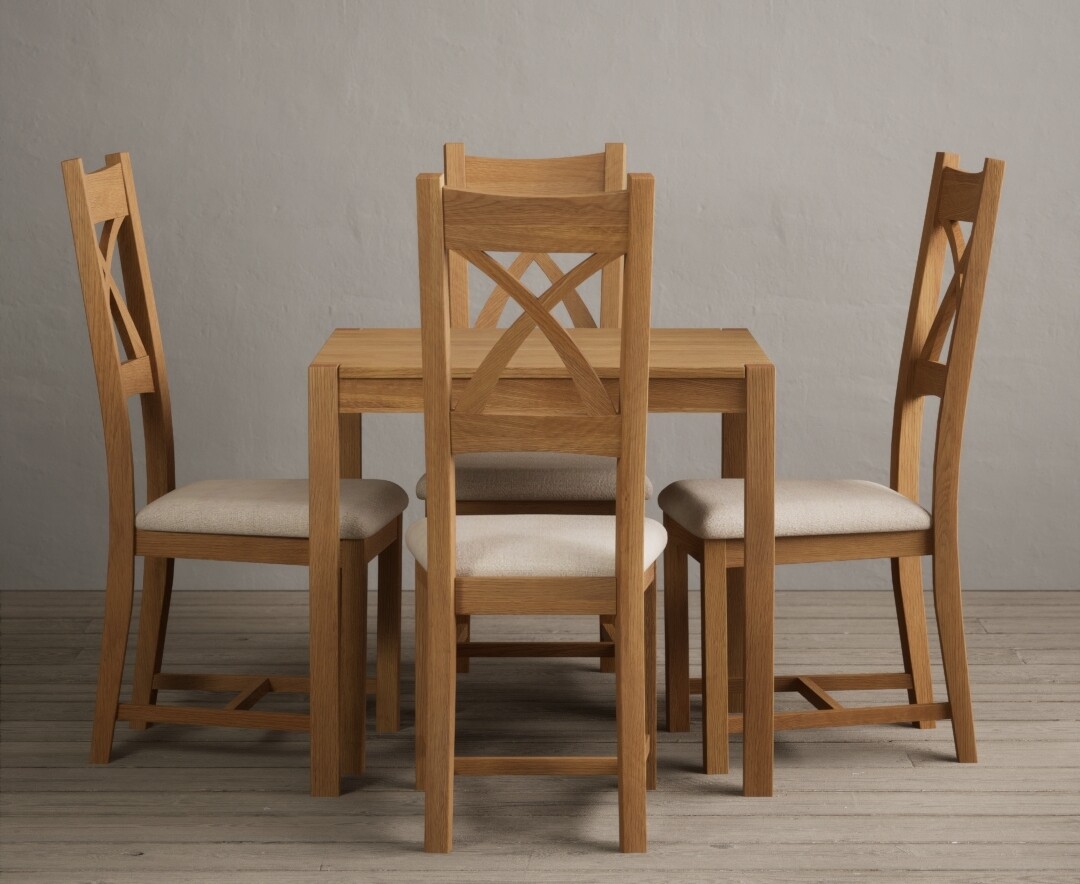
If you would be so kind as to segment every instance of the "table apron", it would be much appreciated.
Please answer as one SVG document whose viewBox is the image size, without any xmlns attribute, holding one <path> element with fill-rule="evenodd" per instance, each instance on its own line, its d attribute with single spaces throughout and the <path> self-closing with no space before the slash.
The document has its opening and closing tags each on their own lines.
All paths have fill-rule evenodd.
<svg viewBox="0 0 1080 884">
<path fill-rule="evenodd" d="M 649 384 L 649 411 L 657 413 L 744 413 L 746 409 L 746 382 L 744 378 L 651 378 Z M 339 383 L 339 412 L 344 413 L 418 413 L 423 411 L 423 381 L 418 378 L 340 378 Z M 572 381 L 564 378 L 502 378 L 489 400 L 486 413 L 550 413 L 553 409 L 566 414 L 566 405 L 577 397 Z M 618 403 L 618 381 L 608 379 L 603 383 L 614 401 Z M 468 380 L 454 380 L 455 396 L 463 389 Z"/>
</svg>

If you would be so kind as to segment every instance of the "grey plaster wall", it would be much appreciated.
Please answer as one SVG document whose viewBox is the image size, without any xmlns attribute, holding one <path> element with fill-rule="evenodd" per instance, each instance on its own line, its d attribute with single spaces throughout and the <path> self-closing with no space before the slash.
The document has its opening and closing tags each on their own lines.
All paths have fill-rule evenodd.
<svg viewBox="0 0 1080 884">
<path fill-rule="evenodd" d="M 306 468 L 305 367 L 331 327 L 414 325 L 418 322 L 413 181 L 417 171 L 440 169 L 442 142 L 462 139 L 479 154 L 530 156 L 591 152 L 610 139 L 628 142 L 631 169 L 653 171 L 658 182 L 654 320 L 657 325 L 712 324 L 752 327 L 778 365 L 778 467 L 782 476 L 887 478 L 890 417 L 897 359 L 933 151 L 955 150 L 972 166 L 989 154 L 1009 162 L 968 423 L 961 503 L 965 579 L 972 588 L 1078 588 L 1078 343 L 1080 262 L 1080 5 L 1072 2 L 472 2 L 181 2 L 0 0 L 0 347 L 1 588 L 95 588 L 103 582 L 106 538 L 104 460 L 97 403 L 59 170 L 60 160 L 80 154 L 95 168 L 107 151 L 127 149 L 133 156 L 171 372 L 180 481 L 213 476 L 302 475 Z M 656 484 L 717 471 L 717 418 L 657 416 L 650 425 L 650 470 Z M 416 417 L 376 417 L 365 424 L 367 470 L 411 487 L 422 462 L 421 422 Z M 183 564 L 176 579 L 182 587 L 300 587 L 307 578 L 301 569 Z M 876 564 L 781 569 L 781 587 L 885 586 L 887 568 Z"/>
</svg>

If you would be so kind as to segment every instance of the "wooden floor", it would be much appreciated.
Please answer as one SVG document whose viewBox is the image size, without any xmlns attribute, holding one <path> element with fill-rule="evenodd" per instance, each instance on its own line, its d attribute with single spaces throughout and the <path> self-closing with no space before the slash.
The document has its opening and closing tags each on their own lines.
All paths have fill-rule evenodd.
<svg viewBox="0 0 1080 884">
<path fill-rule="evenodd" d="M 306 735 L 160 726 L 139 734 L 120 726 L 112 765 L 93 768 L 86 762 L 100 626 L 99 592 L 2 592 L 2 785 L 0 878 L 5 882 L 224 882 L 240 884 L 377 881 L 757 881 L 1076 882 L 1080 875 L 1080 592 L 969 592 L 966 609 L 980 764 L 955 764 L 949 724 L 925 732 L 902 726 L 783 733 L 776 750 L 776 798 L 747 800 L 738 795 L 741 748 L 735 741 L 731 776 L 701 776 L 698 705 L 690 734 L 660 734 L 660 788 L 649 797 L 649 853 L 633 857 L 618 855 L 615 779 L 458 778 L 455 852 L 447 857 L 422 854 L 422 796 L 412 790 L 412 671 L 406 666 L 406 723 L 401 733 L 370 738 L 368 775 L 350 781 L 339 799 L 309 798 Z M 479 661 L 458 681 L 462 752 L 613 753 L 613 676 L 597 673 L 595 661 Z M 184 592 L 175 598 L 166 669 L 303 673 L 306 650 L 306 596 L 299 592 Z M 899 669 L 891 592 L 788 592 L 778 598 L 777 672 Z M 502 621 L 508 633 L 592 637 L 591 621 L 552 618 Z M 276 697 L 267 707 L 298 708 L 299 699 Z M 494 635 L 494 621 L 477 620 L 477 637 Z M 802 701 L 788 695 L 777 704 L 796 709 Z"/>
</svg>

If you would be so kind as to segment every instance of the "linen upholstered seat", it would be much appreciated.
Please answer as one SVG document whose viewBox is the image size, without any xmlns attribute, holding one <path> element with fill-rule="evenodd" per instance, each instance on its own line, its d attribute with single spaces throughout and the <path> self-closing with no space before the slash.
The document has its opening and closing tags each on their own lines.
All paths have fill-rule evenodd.
<svg viewBox="0 0 1080 884">
<path fill-rule="evenodd" d="M 813 536 L 927 530 L 931 525 L 931 515 L 917 503 L 883 485 L 863 480 L 784 480 L 775 483 L 775 536 L 780 537 Z M 743 479 L 699 479 L 677 481 L 662 490 L 658 501 L 663 511 L 696 537 L 707 540 L 730 540 L 744 537 Z"/>
<path fill-rule="evenodd" d="M 614 577 L 616 558 L 616 520 L 614 516 L 568 516 L 549 514 L 528 515 L 493 515 L 459 516 L 456 523 L 456 559 L 457 577 Z M 644 555 L 643 568 L 647 569 L 659 558 L 667 542 L 667 533 L 660 523 L 646 518 L 644 525 Z M 420 566 L 426 570 L 428 561 L 428 520 L 424 519 L 410 526 L 406 533 L 406 544 Z"/>
<path fill-rule="evenodd" d="M 241 479 L 237 480 L 205 480 L 182 486 L 156 499 L 139 511 L 136 517 L 136 528 L 148 531 L 251 536 L 306 538 L 309 532 L 309 512 L 308 481 L 303 479 Z M 347 540 L 361 540 L 372 536 L 404 511 L 409 501 L 404 489 L 392 482 L 374 479 L 342 479 L 340 494 L 340 538 Z"/>
</svg>

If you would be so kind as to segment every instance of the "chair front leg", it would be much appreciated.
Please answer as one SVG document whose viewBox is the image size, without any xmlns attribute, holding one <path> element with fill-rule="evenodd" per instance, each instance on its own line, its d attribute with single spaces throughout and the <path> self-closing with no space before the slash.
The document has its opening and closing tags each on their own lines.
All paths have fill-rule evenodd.
<svg viewBox="0 0 1080 884">
<path fill-rule="evenodd" d="M 611 615 L 600 615 L 598 619 L 599 635 L 600 642 L 610 642 L 612 639 L 611 627 L 614 622 L 614 617 Z M 599 660 L 599 668 L 601 672 L 615 673 L 615 661 L 614 657 L 601 657 Z"/>
<path fill-rule="evenodd" d="M 703 767 L 706 774 L 727 774 L 729 767 L 727 637 L 728 612 L 727 563 L 727 547 L 723 541 L 705 541 L 704 546 L 701 599 L 702 645 L 701 654 L 702 694 Z"/>
<path fill-rule="evenodd" d="M 341 666 L 339 680 L 341 695 L 341 773 L 347 775 L 362 775 L 365 768 L 367 613 L 368 568 L 363 556 L 362 542 L 351 541 L 341 544 L 341 633 Z"/>
<path fill-rule="evenodd" d="M 135 705 L 152 705 L 156 703 L 157 689 L 153 687 L 154 678 L 161 670 L 170 605 L 174 571 L 174 558 L 145 557 L 144 562 L 143 585 L 139 611 L 138 635 L 131 702 Z M 129 726 L 135 730 L 145 730 L 151 726 L 151 722 L 132 720 Z"/>
<path fill-rule="evenodd" d="M 727 594 L 727 631 L 726 635 L 728 679 L 742 679 L 744 675 L 745 641 L 746 629 L 745 592 L 745 570 L 741 568 L 728 568 L 726 572 Z M 744 713 L 744 695 L 742 691 L 729 691 L 728 708 L 730 713 Z"/>
<path fill-rule="evenodd" d="M 376 730 L 381 733 L 395 732 L 400 729 L 400 686 L 402 587 L 402 516 L 398 515 L 396 524 L 394 541 L 378 555 L 376 671 Z"/>
<path fill-rule="evenodd" d="M 679 547 L 670 540 L 663 554 L 665 626 L 665 699 L 666 727 L 669 732 L 689 731 L 690 718 L 688 588 L 688 556 L 685 550 Z M 664 521 L 670 537 L 673 531 L 672 522 L 666 515 Z"/>
<path fill-rule="evenodd" d="M 912 676 L 913 686 L 908 692 L 910 703 L 933 703 L 933 693 L 926 616 L 923 589 L 921 559 L 917 557 L 891 558 L 891 570 L 903 660 L 906 673 Z M 917 721 L 912 724 L 919 729 L 927 729 L 936 727 L 935 721 Z"/>
</svg>

